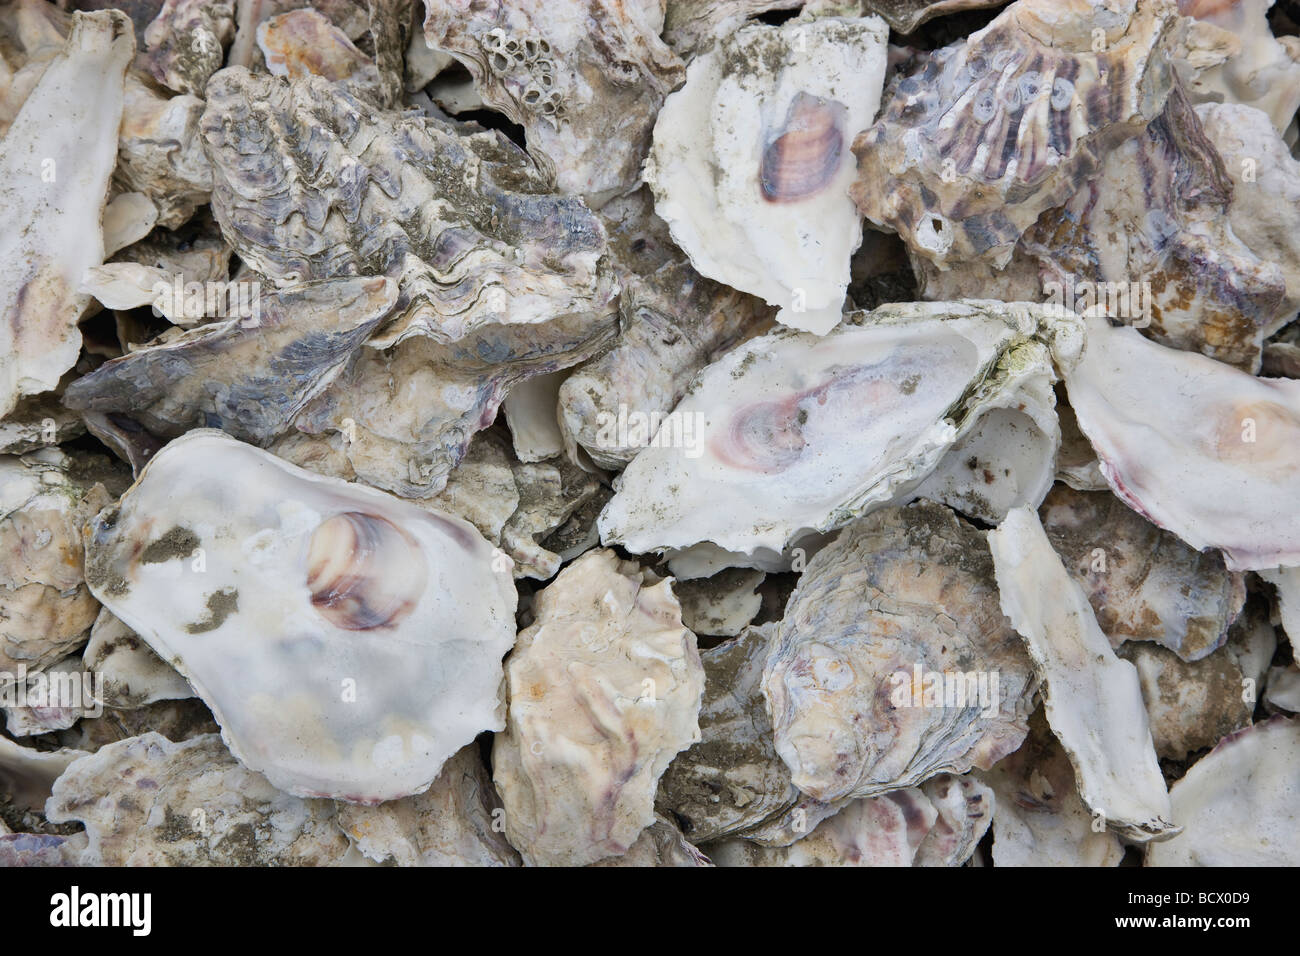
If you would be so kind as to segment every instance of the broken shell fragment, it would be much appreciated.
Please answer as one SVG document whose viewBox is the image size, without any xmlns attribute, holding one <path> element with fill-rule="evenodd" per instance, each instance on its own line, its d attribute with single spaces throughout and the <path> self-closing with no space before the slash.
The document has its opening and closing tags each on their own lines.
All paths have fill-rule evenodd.
<svg viewBox="0 0 1300 956">
<path fill-rule="evenodd" d="M 879 18 L 824 17 L 795 20 L 780 26 L 746 25 L 691 61 L 685 86 L 668 97 L 657 121 L 644 179 L 655 192 L 656 210 L 700 274 L 757 296 L 780 309 L 779 322 L 823 335 L 839 322 L 850 274 L 850 257 L 861 241 L 861 217 L 845 193 L 854 178 L 854 159 L 848 148 L 853 136 L 874 119 L 885 74 L 887 28 Z"/>
<path fill-rule="evenodd" d="M 1088 346 L 1082 361 L 1065 378 L 1070 401 L 1080 426 L 1098 454 L 1102 473 L 1119 499 L 1160 528 L 1171 531 L 1195 549 L 1220 548 L 1230 571 L 1251 570 L 1300 564 L 1300 512 L 1290 505 L 1300 494 L 1300 382 L 1287 379 L 1260 379 L 1195 353 L 1176 351 L 1149 341 L 1132 328 L 1112 328 L 1103 318 L 1088 319 Z"/>
<path fill-rule="evenodd" d="M 9 414 L 20 397 L 52 389 L 77 360 L 82 338 L 76 324 L 90 299 L 79 290 L 85 269 L 103 264 L 105 254 L 101 219 L 117 154 L 117 134 L 122 115 L 124 73 L 135 49 L 128 19 L 116 11 L 74 15 L 72 30 L 61 53 L 52 61 L 0 143 L 0 201 L 11 225 L 0 242 L 0 255 L 14 266 L 0 286 L 0 417 Z"/>
<path fill-rule="evenodd" d="M 596 550 L 575 561 L 534 598 L 534 623 L 522 632 L 506 666 L 510 705 L 505 732 L 496 736 L 493 749 L 494 778 L 505 809 L 506 835 L 529 865 L 582 865 L 625 853 L 654 818 L 653 801 L 657 783 L 675 754 L 701 739 L 698 719 L 705 678 L 694 636 L 682 624 L 669 579 L 652 585 L 634 562 L 623 562 L 610 550 Z"/>
<path fill-rule="evenodd" d="M 1014 509 L 988 537 L 1003 611 L 1023 638 L 1044 685 L 1043 693 L 1048 721 L 1075 768 L 1080 794 L 1087 805 L 1119 834 L 1137 842 L 1169 838 L 1180 831 L 1172 821 L 1168 793 L 1159 767 L 1136 672 L 1132 665 L 1116 658 L 1109 641 L 1097 623 L 1082 588 L 1068 575 L 1032 508 Z"/>
<path fill-rule="evenodd" d="M 1176 818 L 1183 824 L 1184 832 L 1168 842 L 1150 846 L 1145 861 L 1150 866 L 1300 866 L 1300 832 L 1295 795 L 1300 791 L 1300 720 L 1276 717 L 1228 735 L 1171 787 L 1170 796 Z"/>
<path fill-rule="evenodd" d="M 45 811 L 52 822 L 82 821 L 91 840 L 82 861 L 89 865 L 339 865 L 350 847 L 335 822 L 335 806 L 327 800 L 306 800 L 281 792 L 261 776 L 235 761 L 215 733 L 176 744 L 153 732 L 109 745 L 72 763 L 55 783 Z"/>
<path fill-rule="evenodd" d="M 515 595 L 504 554 L 500 559 L 469 523 L 361 486 L 317 477 L 213 430 L 196 430 L 174 441 L 155 456 L 118 506 L 103 512 L 88 530 L 90 586 L 110 610 L 179 670 L 213 711 L 235 756 L 288 792 L 372 803 L 420 792 L 430 784 L 445 760 L 482 730 L 501 728 L 500 658 L 513 642 Z"/>
<path fill-rule="evenodd" d="M 986 769 L 1021 745 L 1037 682 L 1019 639 L 1003 617 L 982 532 L 962 522 L 942 505 L 923 502 L 904 508 L 881 511 L 853 523 L 811 560 L 789 601 L 762 677 L 777 750 L 800 790 L 823 803 L 914 786 L 939 773 Z"/>
<path fill-rule="evenodd" d="M 1050 315 L 1037 305 L 967 302 L 887 305 L 844 324 L 823 337 L 785 330 L 749 340 L 704 370 L 651 443 L 629 465 L 599 523 L 604 544 L 619 543 L 636 553 L 681 548 L 707 541 L 733 554 L 730 563 L 776 570 L 788 569 L 787 549 L 811 532 L 830 531 L 875 508 L 907 501 L 949 450 L 993 409 L 1023 407 L 1026 384 L 1055 377 L 1054 365 L 1071 362 L 1081 345 L 1081 324 L 1072 314 Z M 1015 484 L 1035 506 L 1050 485 L 1059 435 L 1049 411 L 1031 476 Z M 1014 498 L 1002 501 L 1003 507 L 1024 502 Z"/>
</svg>

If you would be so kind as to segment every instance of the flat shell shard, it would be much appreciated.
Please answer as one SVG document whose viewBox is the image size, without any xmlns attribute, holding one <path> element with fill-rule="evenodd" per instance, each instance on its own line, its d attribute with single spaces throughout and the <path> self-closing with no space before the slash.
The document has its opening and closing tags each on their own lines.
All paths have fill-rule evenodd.
<svg viewBox="0 0 1300 956">
<path fill-rule="evenodd" d="M 185 679 L 173 668 L 157 656 L 152 649 L 122 622 L 106 609 L 101 608 L 83 654 L 82 662 L 86 671 L 102 676 L 103 704 L 109 707 L 127 709 L 137 708 L 162 700 L 190 699 L 194 696 L 193 690 Z"/>
<path fill-rule="evenodd" d="M 101 218 L 117 153 L 117 132 L 122 116 L 124 74 L 135 49 L 129 21 L 121 13 L 107 11 L 89 15 L 75 14 L 68 42 L 44 73 L 0 144 L 0 201 L 10 225 L 0 240 L 0 255 L 14 267 L 0 284 L 0 417 L 9 413 L 21 396 L 50 390 L 76 361 L 82 338 L 76 324 L 90 299 L 78 290 L 85 270 L 103 263 L 104 251 Z"/>
<path fill-rule="evenodd" d="M 763 684 L 777 750 L 800 790 L 823 803 L 910 787 L 940 773 L 988 767 L 1020 745 L 1026 732 L 1030 703 L 1037 684 L 1022 646 L 998 607 L 992 567 L 981 534 L 940 505 L 924 502 L 904 508 L 881 511 L 851 524 L 811 560 L 789 602 L 764 669 Z"/>
<path fill-rule="evenodd" d="M 535 623 L 523 631 L 506 666 L 510 705 L 506 730 L 494 738 L 493 774 L 505 808 L 505 834 L 529 865 L 581 865 L 624 853 L 654 820 L 653 800 L 657 783 L 675 754 L 701 739 L 698 719 L 705 678 L 693 634 L 681 625 L 680 610 L 668 580 L 651 586 L 636 563 L 620 561 L 612 551 L 597 549 L 570 565 L 534 601 Z"/>
<path fill-rule="evenodd" d="M 1150 846 L 1146 859 L 1147 866 L 1300 866 L 1300 814 L 1295 796 L 1300 790 L 1300 720 L 1276 717 L 1226 736 L 1214 750 L 1200 760 L 1171 788 L 1170 797 L 1176 816 L 1184 825 L 1184 832 L 1171 841 Z"/>
<path fill-rule="evenodd" d="M 1286 379 L 1261 379 L 1193 353 L 1172 350 L 1147 340 L 1132 328 L 1111 328 L 1105 320 L 1089 319 L 1088 348 L 1081 363 L 1065 377 L 1070 400 L 1080 427 L 1098 453 L 1102 473 L 1119 499 L 1158 526 L 1174 533 L 1195 549 L 1220 548 L 1230 571 L 1253 570 L 1300 564 L 1300 512 L 1291 505 L 1300 494 L 1300 382 Z"/>
<path fill-rule="evenodd" d="M 988 536 L 1003 610 L 1023 638 L 1045 687 L 1043 692 L 1048 720 L 1074 766 L 1082 799 L 1109 827 L 1133 841 L 1167 839 L 1180 831 L 1172 820 L 1168 793 L 1158 764 L 1136 672 L 1132 665 L 1116 658 L 1079 585 L 1070 578 L 1032 509 L 1015 509 Z"/>
<path fill-rule="evenodd" d="M 212 430 L 198 430 L 174 441 L 155 456 L 118 506 L 102 512 L 88 530 L 90 585 L 112 611 L 182 673 L 211 708 L 235 756 L 288 792 L 372 803 L 420 792 L 435 778 L 444 761 L 483 730 L 501 729 L 501 657 L 513 642 L 516 595 L 508 569 L 468 522 L 353 484 L 319 477 Z"/>
<path fill-rule="evenodd" d="M 386 107 L 379 73 L 373 60 L 366 56 L 348 39 L 347 35 L 316 10 L 304 7 L 271 18 L 258 25 L 257 40 L 271 74 L 292 78 L 309 74 L 342 84 L 351 94 Z"/>
<path fill-rule="evenodd" d="M 829 531 L 874 508 L 907 501 L 958 440 L 970 432 L 990 409 L 1032 406 L 1023 396 L 1028 383 L 1055 376 L 1053 357 L 1066 363 L 1078 348 L 1082 325 L 1072 316 L 1053 318 L 1036 306 L 971 302 L 885 306 L 821 337 L 786 330 L 752 339 L 706 368 L 651 441 L 624 472 L 617 493 L 600 517 L 602 540 L 641 553 L 709 542 L 735 555 L 726 560 L 736 564 L 780 554 L 809 531 Z M 1051 466 L 1041 464 L 1020 484 L 1030 501 L 1045 492 Z M 1038 416 L 1050 434 L 1037 446 L 1050 460 L 1059 437 L 1050 408 Z"/>
<path fill-rule="evenodd" d="M 1227 640 L 1229 629 L 1246 599 L 1244 575 L 1227 571 L 1218 552 L 1196 552 L 1171 533 L 1159 530 L 1108 492 L 1078 492 L 1061 485 L 1051 490 L 1039 513 L 1048 538 L 1074 580 L 1084 589 L 1100 626 L 1115 646 L 1124 641 L 1155 641 L 1189 662 L 1207 657 Z"/>
<path fill-rule="evenodd" d="M 106 866 L 212 865 L 219 866 L 295 865 L 341 865 L 349 844 L 335 823 L 335 806 L 328 800 L 306 800 L 278 791 L 262 776 L 241 765 L 227 751 L 218 735 L 208 734 L 175 744 L 155 732 L 110 744 L 72 763 L 55 783 L 45 811 L 52 822 L 84 822 L 90 840 L 82 864 Z"/>
<path fill-rule="evenodd" d="M 214 167 L 213 213 L 241 259 L 276 285 L 351 275 L 388 275 L 399 280 L 402 312 L 382 343 L 389 346 L 410 335 L 427 335 L 443 342 L 454 342 L 488 327 L 533 326 L 574 314 L 598 316 L 616 291 L 598 261 L 605 252 L 605 235 L 599 221 L 579 199 L 557 196 L 527 157 L 500 134 L 481 132 L 463 136 L 448 125 L 414 115 L 379 112 L 323 78 L 305 75 L 291 81 L 234 67 L 221 71 L 211 82 L 202 127 L 203 145 Z"/>
<path fill-rule="evenodd" d="M 1047 210 L 1064 202 L 1094 175 L 1102 157 L 1117 144 L 1138 133 L 1159 113 L 1173 78 L 1166 54 L 1177 11 L 1163 0 L 1082 0 L 1062 6 L 1058 0 L 1019 0 L 966 41 L 929 54 L 916 71 L 891 82 L 880 118 L 854 142 L 859 172 L 852 192 L 861 214 L 878 225 L 899 232 L 912 254 L 942 269 L 977 259 L 999 268 L 1007 263 L 1020 236 Z"/>
<path fill-rule="evenodd" d="M 229 288 L 232 301 L 243 295 L 246 314 L 203 326 L 110 361 L 68 386 L 64 399 L 69 408 L 127 415 L 161 438 L 173 438 L 196 426 L 218 427 L 240 440 L 264 445 L 287 430 L 308 402 L 325 389 L 390 312 L 397 299 L 396 282 L 381 278 L 329 280 L 262 295 L 259 289 L 237 293 L 235 283 Z M 225 313 L 241 311 L 237 304 L 220 309 Z"/>
<path fill-rule="evenodd" d="M 586 197 L 594 208 L 636 187 L 639 168 L 649 142 L 651 128 L 666 94 L 681 83 L 684 70 L 680 60 L 659 37 L 664 25 L 664 0 L 595 0 L 582 4 L 556 4 L 543 0 L 512 0 L 506 3 L 482 3 L 471 0 L 426 0 L 425 34 L 430 46 L 450 53 L 468 69 L 484 102 L 524 127 L 530 152 L 549 168 L 562 192 Z"/>
<path fill-rule="evenodd" d="M 853 136 L 873 120 L 884 78 L 887 30 L 880 18 L 803 18 L 780 26 L 746 25 L 694 59 L 689 68 L 685 87 L 669 96 L 659 117 L 644 177 L 655 192 L 656 208 L 699 273 L 761 298 L 781 309 L 778 319 L 787 325 L 823 334 L 839 322 L 850 275 L 850 257 L 861 241 L 861 220 L 846 192 L 854 177 L 854 160 L 847 147 Z"/>
</svg>

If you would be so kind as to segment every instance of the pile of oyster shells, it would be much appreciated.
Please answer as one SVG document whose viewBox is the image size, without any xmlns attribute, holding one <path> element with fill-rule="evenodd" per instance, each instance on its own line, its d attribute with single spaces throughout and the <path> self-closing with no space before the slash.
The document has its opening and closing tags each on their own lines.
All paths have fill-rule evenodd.
<svg viewBox="0 0 1300 956">
<path fill-rule="evenodd" d="M 6 269 L 0 281 L 0 863 L 427 865 L 1298 865 L 1300 857 L 1300 161 L 1300 7 L 1265 0 L 71 0 L 0 1 L 0 190 Z"/>
</svg>

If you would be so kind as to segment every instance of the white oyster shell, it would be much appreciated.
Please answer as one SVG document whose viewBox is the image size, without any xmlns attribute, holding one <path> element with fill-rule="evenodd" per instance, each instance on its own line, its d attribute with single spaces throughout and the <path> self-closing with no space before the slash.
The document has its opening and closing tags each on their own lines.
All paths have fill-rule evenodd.
<svg viewBox="0 0 1300 956">
<path fill-rule="evenodd" d="M 1066 377 L 1067 388 L 1078 423 L 1098 454 L 1102 473 L 1122 501 L 1158 526 L 1176 534 L 1194 548 L 1219 547 L 1230 570 L 1250 570 L 1300 564 L 1300 511 L 1292 505 L 1300 496 L 1300 381 L 1258 378 L 1194 353 L 1176 351 L 1146 340 L 1133 328 L 1112 328 L 1104 319 L 1088 319 L 1088 346 L 1082 361 Z"/>
<path fill-rule="evenodd" d="M 213 711 L 235 756 L 288 792 L 371 803 L 421 792 L 434 779 L 444 761 L 481 731 L 502 728 L 500 658 L 513 642 L 515 598 L 509 563 L 466 522 L 359 486 L 313 475 L 213 430 L 197 430 L 173 442 L 155 456 L 118 506 L 99 515 L 88 533 L 90 585 L 112 611 L 182 673 Z"/>
<path fill-rule="evenodd" d="M 1277 717 L 1226 736 L 1211 752 L 1200 760 L 1170 790 L 1173 809 L 1185 831 L 1172 840 L 1149 847 L 1145 863 L 1150 866 L 1300 866 L 1300 807 L 1295 796 L 1300 792 L 1300 720 Z"/>
<path fill-rule="evenodd" d="M 74 15 L 72 31 L 62 52 L 49 65 L 0 144 L 0 199 L 9 225 L 0 239 L 0 258 L 12 265 L 0 287 L 0 416 L 10 413 L 20 396 L 50 390 L 77 360 L 82 338 L 77 323 L 90 298 L 78 290 L 85 270 L 105 260 L 101 218 L 117 153 L 117 131 L 122 117 L 124 73 L 135 48 L 129 21 L 120 12 Z"/>
<path fill-rule="evenodd" d="M 350 845 L 335 823 L 335 806 L 327 800 L 303 800 L 274 788 L 265 778 L 241 765 L 225 750 L 220 737 L 212 733 L 175 744 L 155 732 L 113 743 L 72 763 L 55 783 L 45 811 L 52 822 L 84 822 L 90 841 L 82 862 L 86 865 L 339 865 L 347 857 Z"/>
<path fill-rule="evenodd" d="M 657 783 L 675 754 L 701 739 L 698 718 L 706 678 L 693 634 L 681 625 L 680 610 L 668 580 L 652 585 L 634 562 L 621 562 L 613 551 L 597 549 L 571 564 L 534 600 L 535 623 L 522 632 L 506 666 L 510 703 L 506 730 L 495 738 L 493 752 L 494 777 L 506 812 L 506 836 L 530 865 L 581 865 L 628 851 L 643 829 L 654 822 L 653 800 Z"/>
<path fill-rule="evenodd" d="M 634 552 L 683 548 L 706 541 L 734 554 L 730 563 L 764 567 L 810 531 L 829 531 L 874 508 L 909 500 L 950 449 L 992 409 L 1025 405 L 1024 386 L 1055 376 L 1054 365 L 1071 362 L 1081 345 L 1079 320 L 1068 312 L 1058 317 L 1037 305 L 967 302 L 886 305 L 821 337 L 785 330 L 750 340 L 704 370 L 650 444 L 629 464 L 599 522 L 603 542 L 621 544 Z M 1031 476 L 1015 485 L 1035 505 L 1050 484 L 1052 468 L 1036 466 Z M 1041 454 L 1054 457 L 1058 431 L 1036 446 Z M 1025 503 L 1004 494 L 999 507 Z"/>
<path fill-rule="evenodd" d="M 758 296 L 780 309 L 779 322 L 823 335 L 839 322 L 850 274 L 850 257 L 861 241 L 861 217 L 846 193 L 856 174 L 850 139 L 874 120 L 884 79 L 888 30 L 882 19 L 827 17 L 791 22 L 778 27 L 756 24 L 743 27 L 691 61 L 685 86 L 666 100 L 655 127 L 654 141 L 644 174 L 656 197 L 656 209 L 700 274 Z"/>
<path fill-rule="evenodd" d="M 1081 796 L 1091 809 L 1102 816 L 1107 826 L 1136 841 L 1167 838 L 1179 832 L 1171 817 L 1167 790 L 1158 763 L 1134 666 L 1116 658 L 1079 585 L 1069 576 L 1032 509 L 1014 509 L 988 537 L 1003 609 L 1021 635 L 1046 686 L 1043 692 L 1048 721 L 1075 766 Z"/>
</svg>

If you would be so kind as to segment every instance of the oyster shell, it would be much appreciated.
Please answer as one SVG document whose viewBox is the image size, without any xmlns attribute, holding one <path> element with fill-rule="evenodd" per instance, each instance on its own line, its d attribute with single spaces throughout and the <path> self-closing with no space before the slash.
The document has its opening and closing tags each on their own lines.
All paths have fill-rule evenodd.
<svg viewBox="0 0 1300 956">
<path fill-rule="evenodd" d="M 763 687 L 771 716 L 776 749 L 802 792 L 822 802 L 872 795 L 916 785 L 938 773 L 986 769 L 1022 743 L 1037 683 L 1017 635 L 1003 618 L 982 533 L 963 523 L 942 506 L 924 501 L 905 508 L 881 511 L 853 523 L 810 561 L 786 608 L 764 670 Z"/>
<path fill-rule="evenodd" d="M 264 445 L 287 430 L 303 407 L 330 385 L 354 353 L 389 314 L 397 299 L 396 282 L 381 277 L 327 280 L 261 296 L 259 289 L 249 297 L 247 314 L 187 331 L 109 362 L 68 386 L 63 399 L 69 408 L 127 415 L 161 438 L 173 438 L 196 426 L 217 427 L 242 440 Z"/>
<path fill-rule="evenodd" d="M 353 95 L 381 106 L 392 106 L 387 100 L 387 92 L 374 61 L 359 50 L 344 33 L 325 16 L 310 7 L 287 12 L 263 21 L 257 28 L 257 42 L 271 74 L 292 78 L 310 74 L 341 84 Z"/>
<path fill-rule="evenodd" d="M 530 151 L 553 177 L 563 192 L 585 196 L 594 207 L 635 188 L 652 125 L 666 94 L 683 81 L 682 61 L 658 38 L 664 26 L 664 0 L 596 0 L 580 5 L 558 5 L 541 0 L 511 0 L 506 4 L 479 0 L 426 0 L 425 34 L 430 46 L 450 53 L 471 72 L 484 102 L 524 127 Z"/>
<path fill-rule="evenodd" d="M 1149 341 L 1132 328 L 1112 328 L 1103 319 L 1088 319 L 1088 346 L 1082 361 L 1066 376 L 1067 391 L 1079 424 L 1099 456 L 1101 472 L 1122 501 L 1157 526 L 1173 532 L 1194 548 L 1219 547 L 1230 571 L 1300 564 L 1300 513 L 1290 505 L 1300 494 L 1300 471 L 1296 458 L 1300 445 L 1300 382 L 1284 379 L 1260 379 L 1199 355 L 1173 350 Z"/>
<path fill-rule="evenodd" d="M 165 0 L 155 18 L 143 31 L 144 44 L 143 63 L 155 80 L 175 92 L 203 97 L 208 79 L 223 65 L 225 47 L 234 37 L 234 0 Z"/>
<path fill-rule="evenodd" d="M 913 73 L 897 76 L 888 87 L 880 119 L 857 137 L 858 177 L 851 191 L 863 217 L 900 233 L 912 254 L 942 269 L 975 259 L 1001 269 L 1010 259 L 1018 238 L 1047 210 L 1063 203 L 1095 172 L 1107 151 L 1139 132 L 1159 114 L 1173 79 L 1167 56 L 1177 15 L 1170 4 L 1157 0 L 1019 0 L 965 41 L 927 55 Z"/>
<path fill-rule="evenodd" d="M 125 88 L 123 122 L 119 132 L 118 165 L 113 179 L 124 188 L 142 193 L 149 198 L 158 211 L 157 224 L 172 230 L 179 227 L 193 216 L 197 208 L 209 202 L 213 186 L 212 168 L 202 149 L 199 124 L 204 108 L 204 101 L 192 95 L 166 97 L 128 72 Z"/>
<path fill-rule="evenodd" d="M 733 637 L 741 633 L 760 611 L 763 601 L 758 589 L 766 577 L 763 572 L 746 569 L 728 569 L 710 578 L 678 582 L 675 592 L 681 604 L 684 624 L 698 635 Z"/>
<path fill-rule="evenodd" d="M 878 797 L 854 800 L 799 841 L 784 847 L 764 847 L 738 838 L 709 845 L 710 856 L 720 866 L 960 866 L 969 858 L 991 822 L 993 809 L 992 790 L 974 779 L 944 775 L 930 779 L 922 787 L 895 790 Z"/>
<path fill-rule="evenodd" d="M 1146 855 L 1147 866 L 1300 866 L 1300 837 L 1295 796 L 1300 787 L 1300 720 L 1275 717 L 1225 737 L 1212 751 L 1200 760 L 1171 788 L 1170 795 L 1176 817 L 1184 823 L 1184 832 L 1169 842 L 1151 846 Z"/>
<path fill-rule="evenodd" d="M 109 504 L 112 497 L 101 483 L 78 476 L 76 462 L 53 446 L 20 457 L 0 456 L 0 551 L 5 557 L 0 569 L 0 687 L 22 678 L 14 673 L 21 667 L 36 672 L 59 660 L 82 644 L 100 608 L 85 582 L 82 526 L 99 510 Z"/>
<path fill-rule="evenodd" d="M 498 133 L 461 134 L 446 124 L 417 116 L 378 112 L 325 79 L 309 75 L 288 80 L 231 67 L 213 76 L 202 126 L 204 147 L 214 169 L 213 211 L 226 238 L 244 262 L 276 285 L 347 275 L 388 275 L 400 280 L 402 317 L 381 342 L 388 347 L 411 335 L 427 335 L 449 343 L 494 325 L 530 338 L 539 326 L 566 315 L 598 315 L 613 296 L 612 284 L 597 264 L 606 247 L 602 226 L 580 200 L 556 196 L 525 155 Z M 322 179 L 316 169 L 340 170 Z"/>
<path fill-rule="evenodd" d="M 1115 831 L 1102 826 L 1080 797 L 1073 767 L 1059 741 L 1053 736 L 1041 707 L 1030 720 L 1030 733 L 1022 747 L 980 776 L 994 791 L 992 858 L 995 866 L 1017 867 L 1032 866 L 1113 867 L 1119 864 L 1125 852 Z"/>
<path fill-rule="evenodd" d="M 21 396 L 53 389 L 78 356 L 82 338 L 76 324 L 90 299 L 78 290 L 84 270 L 105 260 L 101 218 L 116 157 L 117 130 L 122 117 L 123 78 L 134 49 L 129 21 L 121 13 L 74 14 L 68 42 L 47 68 L 0 144 L 0 199 L 11 227 L 5 230 L 0 255 L 15 266 L 0 287 L 0 418 L 12 411 Z"/>
<path fill-rule="evenodd" d="M 966 303 L 888 305 L 850 320 L 824 337 L 784 330 L 749 340 L 704 370 L 652 442 L 624 471 L 616 494 L 599 519 L 603 543 L 619 543 L 638 554 L 708 542 L 733 553 L 729 562 L 780 571 L 789 565 L 782 553 L 810 532 L 831 530 L 874 508 L 907 501 L 950 449 L 992 410 L 1026 405 L 1025 386 L 1054 375 L 1053 364 L 1069 364 L 1081 346 L 1079 321 L 1069 314 L 1057 317 L 1036 306 Z M 1035 478 L 1016 483 L 1035 506 L 1050 485 L 1053 468 L 1039 466 Z M 1052 461 L 1060 435 L 1054 431 L 1038 443 L 1041 459 Z"/>
<path fill-rule="evenodd" d="M 661 815 L 656 815 L 655 822 L 646 828 L 628 850 L 620 856 L 609 857 L 589 865 L 595 867 L 706 867 L 712 865 L 711 861 L 697 848 L 685 840 L 680 830 L 669 820 Z"/>
<path fill-rule="evenodd" d="M 114 708 L 137 708 L 157 701 L 187 699 L 194 697 L 194 691 L 186 680 L 161 658 L 126 625 L 106 609 L 102 608 L 92 628 L 82 659 L 85 669 L 102 677 L 104 704 Z"/>
<path fill-rule="evenodd" d="M 655 126 L 654 143 L 643 175 L 656 194 L 656 209 L 700 274 L 756 296 L 779 308 L 778 321 L 822 335 L 839 322 L 850 274 L 850 257 L 861 241 L 862 219 L 845 193 L 855 174 L 849 139 L 873 120 L 885 74 L 887 29 L 879 18 L 826 17 L 796 20 L 780 26 L 746 25 L 691 61 L 685 86 L 667 98 Z"/>
<path fill-rule="evenodd" d="M 1039 513 L 1048 538 L 1075 582 L 1082 587 L 1101 627 L 1116 649 L 1123 641 L 1155 641 L 1188 662 L 1198 661 L 1222 646 L 1246 599 L 1244 575 L 1226 571 L 1221 555 L 1195 551 L 1169 532 L 1161 531 L 1107 492 L 1078 492 L 1059 484 L 1045 499 Z"/>
<path fill-rule="evenodd" d="M 626 277 L 620 301 L 621 332 L 612 349 L 573 372 L 559 388 L 558 409 L 560 428 L 571 457 L 576 457 L 579 445 L 598 467 L 621 469 L 652 441 L 659 425 L 684 395 L 698 372 L 728 349 L 764 328 L 769 312 L 760 301 L 699 276 L 688 264 L 679 261 L 668 263 L 647 277 Z"/>
<path fill-rule="evenodd" d="M 557 414 L 560 389 L 566 377 L 566 372 L 553 372 L 528 379 L 513 387 L 507 395 L 502 406 L 511 435 L 516 456 L 524 463 L 539 462 L 563 453 L 565 445 Z"/>
<path fill-rule="evenodd" d="M 1264 111 L 1279 134 L 1293 128 L 1296 113 L 1300 106 L 1300 42 L 1294 37 L 1275 38 L 1265 15 L 1275 0 L 1178 0 L 1178 11 L 1196 21 L 1183 40 L 1184 48 L 1179 50 L 1190 78 L 1190 89 L 1197 102 L 1212 102 L 1250 106 Z"/>
<path fill-rule="evenodd" d="M 424 791 L 447 758 L 482 730 L 501 728 L 500 658 L 512 642 L 516 595 L 509 576 L 510 564 L 462 520 L 413 506 L 367 488 L 315 476 L 213 430 L 198 430 L 174 441 L 155 456 L 117 506 L 100 514 L 88 532 L 90 586 L 108 608 L 183 674 L 214 712 L 234 755 L 285 791 L 372 803 Z"/>
<path fill-rule="evenodd" d="M 529 865 L 580 865 L 627 852 L 643 829 L 654 822 L 653 802 L 656 785 L 675 754 L 701 739 L 697 717 L 706 680 L 693 634 L 681 625 L 680 610 L 668 580 L 652 585 L 634 562 L 623 562 L 611 551 L 598 549 L 577 560 L 535 597 L 533 624 L 522 632 L 506 666 L 510 705 L 505 732 L 495 736 L 493 751 L 494 778 L 506 812 L 506 836 Z"/>
<path fill-rule="evenodd" d="M 1157 760 L 1135 668 L 1115 657 L 1108 639 L 1099 627 L 1081 587 L 1068 575 L 1032 508 L 1014 509 L 988 537 L 1003 611 L 1023 638 L 1045 687 L 1043 693 L 1048 720 L 1074 766 L 1082 799 L 1107 825 L 1132 841 L 1166 839 L 1180 832 L 1171 815 L 1167 790 Z"/>
<path fill-rule="evenodd" d="M 176 744 L 153 732 L 109 745 L 72 763 L 55 783 L 45 811 L 52 822 L 82 821 L 90 838 L 82 865 L 339 865 L 347 856 L 349 844 L 336 825 L 334 804 L 325 800 L 304 800 L 277 790 L 263 777 L 238 763 L 214 733 Z"/>
<path fill-rule="evenodd" d="M 1242 672 L 1232 654 L 1223 649 L 1189 664 L 1163 648 L 1149 644 L 1133 643 L 1119 648 L 1116 655 L 1131 662 L 1136 668 L 1147 713 L 1153 743 L 1159 758 L 1182 760 L 1195 751 L 1214 746 L 1222 737 L 1249 724 L 1254 710 L 1254 694 L 1247 694 Z"/>
<path fill-rule="evenodd" d="M 67 729 L 86 716 L 98 717 L 103 711 L 102 681 L 97 682 L 95 675 L 83 670 L 81 658 L 75 654 L 50 665 L 38 673 L 18 682 L 25 685 L 21 702 L 3 708 L 6 723 L 5 730 L 14 738 L 39 735 Z"/>
<path fill-rule="evenodd" d="M 389 861 L 401 866 L 520 866 L 519 854 L 502 837 L 502 809 L 476 743 L 471 743 L 448 759 L 435 782 L 424 793 L 374 806 L 338 804 L 338 823 L 353 845 L 367 857 L 381 863 Z"/>
<path fill-rule="evenodd" d="M 699 718 L 701 740 L 676 756 L 663 775 L 656 802 L 680 822 L 685 834 L 699 845 L 764 824 L 794 807 L 800 796 L 772 743 L 772 729 L 762 688 L 762 674 L 776 626 L 747 627 L 737 638 L 700 653 L 706 678 Z"/>
</svg>

